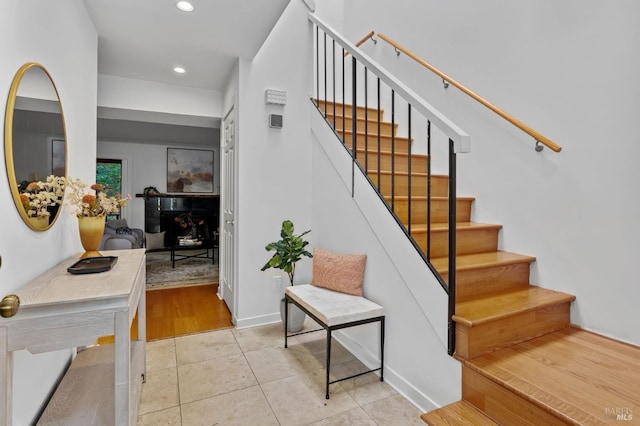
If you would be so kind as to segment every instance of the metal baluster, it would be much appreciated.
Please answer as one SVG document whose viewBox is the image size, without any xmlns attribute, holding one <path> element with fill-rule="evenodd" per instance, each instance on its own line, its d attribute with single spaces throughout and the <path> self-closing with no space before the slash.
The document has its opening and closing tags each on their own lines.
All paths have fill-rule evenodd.
<svg viewBox="0 0 640 426">
<path fill-rule="evenodd" d="M 346 146 L 345 125 L 345 51 L 343 47 L 342 64 L 342 141 Z"/>
<path fill-rule="evenodd" d="M 320 81 L 319 74 L 319 28 L 316 24 L 316 106 L 320 107 L 319 106 L 319 98 L 320 94 L 319 87 L 319 79 Z"/>
<path fill-rule="evenodd" d="M 355 57 L 352 60 L 352 120 L 356 118 L 357 115 L 356 110 L 357 88 L 356 86 L 357 80 L 357 63 Z M 352 197 L 354 196 L 355 184 L 354 185 L 355 171 L 355 163 L 357 155 L 356 147 L 357 143 L 356 136 L 357 136 L 356 132 L 352 132 L 352 166 L 351 187 Z"/>
<path fill-rule="evenodd" d="M 332 40 L 332 52 L 333 56 L 332 61 L 332 72 L 333 104 L 333 127 L 335 130 L 336 126 L 336 110 L 335 112 L 336 105 L 336 97 L 335 78 L 336 74 L 335 69 L 335 40 Z"/>
<path fill-rule="evenodd" d="M 412 148 L 411 139 L 412 121 L 411 123 L 412 114 L 411 116 L 412 111 L 411 104 L 408 104 L 408 146 L 407 150 L 408 156 L 408 168 L 407 183 L 408 187 L 407 191 L 408 203 L 408 232 L 411 236 L 412 216 L 412 198 L 411 185 L 412 163 Z"/>
<path fill-rule="evenodd" d="M 380 78 L 377 78 L 377 179 L 378 193 L 381 193 L 381 169 L 380 164 L 381 158 L 380 154 L 381 146 L 381 116 L 380 112 L 381 106 L 380 80 Z"/>
<path fill-rule="evenodd" d="M 430 251 L 431 247 L 431 123 L 429 119 L 427 126 L 427 202 L 427 244 L 426 251 L 427 259 L 431 259 Z"/>
<path fill-rule="evenodd" d="M 368 73 L 366 65 L 364 68 L 364 79 L 365 101 L 365 122 L 364 137 L 365 151 L 364 164 L 365 170 L 368 174 L 369 167 L 368 169 L 368 153 L 369 155 L 368 148 Z M 352 124 L 353 131 L 356 132 L 357 128 L 357 120 L 354 120 Z"/>
<path fill-rule="evenodd" d="M 456 325 L 452 318 L 455 313 L 456 283 L 456 172 L 456 154 L 454 150 L 454 144 L 453 140 L 449 139 L 449 224 L 448 277 L 448 288 L 449 300 L 448 309 L 449 313 L 448 330 L 448 351 L 449 355 L 453 355 L 455 351 L 455 345 Z"/>
<path fill-rule="evenodd" d="M 326 65 L 327 59 L 327 35 L 325 31 L 324 36 L 324 115 L 326 118 L 327 114 L 327 63 Z"/>
<path fill-rule="evenodd" d="M 395 133 L 392 133 L 391 138 L 391 203 L 392 211 L 396 212 L 395 211 Z M 392 89 L 391 94 L 391 106 L 392 128 L 396 127 L 395 126 L 395 90 Z"/>
</svg>

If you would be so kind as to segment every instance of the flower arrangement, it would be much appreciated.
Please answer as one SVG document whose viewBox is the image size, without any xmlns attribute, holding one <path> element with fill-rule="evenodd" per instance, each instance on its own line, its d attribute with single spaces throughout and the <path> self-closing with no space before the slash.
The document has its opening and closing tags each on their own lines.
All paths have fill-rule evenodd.
<svg viewBox="0 0 640 426">
<path fill-rule="evenodd" d="M 205 223 L 203 219 L 197 217 L 197 219 L 192 216 L 191 212 L 187 212 L 175 217 L 174 219 L 179 225 L 183 229 L 191 228 L 197 225 L 202 225 Z"/>
<path fill-rule="evenodd" d="M 78 217 L 88 217 L 103 216 L 109 214 L 118 213 L 121 207 L 125 206 L 127 202 L 132 197 L 128 194 L 123 198 L 118 192 L 113 196 L 108 196 L 103 185 L 99 184 L 94 184 L 90 186 L 78 179 L 71 178 L 66 180 L 67 190 L 67 201 L 73 213 Z"/>
<path fill-rule="evenodd" d="M 46 217 L 50 216 L 51 212 L 49 208 L 61 204 L 64 195 L 65 187 L 65 178 L 52 175 L 47 177 L 47 181 L 38 181 L 29 183 L 24 192 L 20 193 L 20 200 L 24 209 L 29 217 Z"/>
</svg>

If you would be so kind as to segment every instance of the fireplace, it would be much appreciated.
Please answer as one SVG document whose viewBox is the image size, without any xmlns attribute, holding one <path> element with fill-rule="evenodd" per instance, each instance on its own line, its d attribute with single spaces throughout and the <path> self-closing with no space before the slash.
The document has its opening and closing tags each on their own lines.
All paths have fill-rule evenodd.
<svg viewBox="0 0 640 426">
<path fill-rule="evenodd" d="M 179 236 L 189 235 L 203 239 L 215 240 L 219 225 L 219 195 L 192 195 L 156 194 L 145 199 L 145 231 L 152 233 L 165 232 L 165 247 L 177 244 Z M 180 221 L 175 220 L 180 217 Z M 190 226 L 191 222 L 195 226 Z"/>
</svg>

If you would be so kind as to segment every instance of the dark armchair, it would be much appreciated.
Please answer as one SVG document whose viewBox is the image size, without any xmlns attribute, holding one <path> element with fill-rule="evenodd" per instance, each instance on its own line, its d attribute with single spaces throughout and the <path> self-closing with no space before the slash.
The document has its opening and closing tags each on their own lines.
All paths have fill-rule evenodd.
<svg viewBox="0 0 640 426">
<path fill-rule="evenodd" d="M 110 220 L 106 222 L 105 230 L 99 250 L 129 249 L 134 248 L 140 248 L 144 247 L 144 233 L 141 229 L 133 228 L 129 228 L 125 219 L 119 219 L 115 220 Z"/>
</svg>

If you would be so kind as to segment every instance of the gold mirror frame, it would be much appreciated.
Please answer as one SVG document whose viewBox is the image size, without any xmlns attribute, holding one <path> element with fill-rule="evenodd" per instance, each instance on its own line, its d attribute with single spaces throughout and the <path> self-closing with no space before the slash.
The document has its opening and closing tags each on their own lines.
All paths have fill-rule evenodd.
<svg viewBox="0 0 640 426">
<path fill-rule="evenodd" d="M 19 87 L 22 82 L 23 78 L 28 71 L 34 69 L 39 69 L 47 76 L 56 95 L 60 113 L 64 143 L 64 178 L 67 174 L 68 158 L 68 150 L 66 126 L 60 97 L 56 86 L 51 76 L 46 68 L 39 63 L 31 62 L 23 65 L 17 72 L 12 82 L 8 98 L 5 117 L 5 154 L 6 170 L 12 196 L 15 205 L 18 212 L 27 226 L 36 231 L 45 231 L 52 227 L 59 215 L 62 208 L 63 199 L 60 200 L 60 204 L 53 215 L 50 215 L 46 224 L 39 223 L 32 217 L 30 218 L 21 200 L 20 195 L 19 184 L 17 180 L 14 153 L 14 114 Z M 50 148 L 45 145 L 45 150 Z"/>
</svg>

